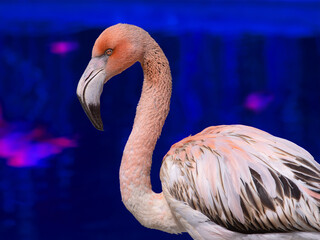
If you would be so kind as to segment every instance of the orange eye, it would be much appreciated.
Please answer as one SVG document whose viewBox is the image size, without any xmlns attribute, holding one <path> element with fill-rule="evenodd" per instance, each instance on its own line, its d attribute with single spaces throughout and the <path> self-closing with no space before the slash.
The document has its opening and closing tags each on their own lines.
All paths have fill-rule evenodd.
<svg viewBox="0 0 320 240">
<path fill-rule="evenodd" d="M 110 56 L 112 54 L 113 50 L 109 48 L 109 50 L 108 48 L 105 52 L 105 55 Z"/>
</svg>

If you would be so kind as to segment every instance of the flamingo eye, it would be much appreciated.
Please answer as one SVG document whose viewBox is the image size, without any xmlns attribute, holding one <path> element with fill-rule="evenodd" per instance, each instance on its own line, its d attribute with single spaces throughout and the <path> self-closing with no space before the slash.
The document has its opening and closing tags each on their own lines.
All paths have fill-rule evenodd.
<svg viewBox="0 0 320 240">
<path fill-rule="evenodd" d="M 105 55 L 110 56 L 112 54 L 113 50 L 109 48 L 109 50 L 108 48 L 105 52 Z"/>
</svg>

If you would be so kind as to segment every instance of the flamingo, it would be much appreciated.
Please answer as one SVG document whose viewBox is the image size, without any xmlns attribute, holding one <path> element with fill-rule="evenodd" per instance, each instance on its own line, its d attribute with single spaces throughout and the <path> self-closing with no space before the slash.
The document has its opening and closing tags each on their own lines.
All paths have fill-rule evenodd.
<svg viewBox="0 0 320 240">
<path fill-rule="evenodd" d="M 118 24 L 105 29 L 96 40 L 92 52 L 92 57 L 77 86 L 77 95 L 84 110 L 96 129 L 103 130 L 103 125 L 100 114 L 100 97 L 104 84 L 136 62 L 140 62 L 143 69 L 144 77 L 142 92 L 137 108 L 132 130 L 124 149 L 120 169 L 120 187 L 122 199 L 125 206 L 143 226 L 175 234 L 186 232 L 195 240 L 236 239 L 246 240 L 253 239 L 320 239 L 320 166 L 306 150 L 285 139 L 279 138 L 252 127 L 241 125 L 225 125 L 208 127 L 198 134 L 188 137 L 173 145 L 163 159 L 160 174 L 162 185 L 162 193 L 153 193 L 150 180 L 150 172 L 153 152 L 168 113 L 172 87 L 172 80 L 168 60 L 156 41 L 144 30 L 136 26 L 127 24 Z"/>
</svg>

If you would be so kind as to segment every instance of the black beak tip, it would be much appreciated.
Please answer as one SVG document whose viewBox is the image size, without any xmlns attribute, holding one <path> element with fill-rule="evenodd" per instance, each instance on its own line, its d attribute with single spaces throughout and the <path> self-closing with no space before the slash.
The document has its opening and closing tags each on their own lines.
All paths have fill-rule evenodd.
<svg viewBox="0 0 320 240">
<path fill-rule="evenodd" d="M 95 125 L 94 123 L 94 126 L 97 130 L 102 131 L 104 131 L 103 125 Z"/>
<path fill-rule="evenodd" d="M 89 104 L 88 107 L 89 111 L 88 112 L 89 118 L 96 129 L 100 131 L 103 131 L 103 123 L 101 119 L 100 108 L 100 104 Z"/>
<path fill-rule="evenodd" d="M 100 104 L 92 104 L 86 105 L 84 101 L 83 102 L 80 96 L 79 98 L 80 102 L 84 110 L 92 124 L 96 129 L 100 131 L 104 131 L 102 119 L 101 121 L 100 107 Z"/>
</svg>

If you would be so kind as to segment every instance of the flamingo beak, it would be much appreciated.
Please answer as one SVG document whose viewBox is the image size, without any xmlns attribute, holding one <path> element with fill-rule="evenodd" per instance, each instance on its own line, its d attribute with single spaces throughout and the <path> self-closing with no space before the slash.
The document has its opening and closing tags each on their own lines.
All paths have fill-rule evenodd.
<svg viewBox="0 0 320 240">
<path fill-rule="evenodd" d="M 77 87 L 77 95 L 80 102 L 84 110 L 94 127 L 99 130 L 103 132 L 103 124 L 101 119 L 100 108 L 100 97 L 103 90 L 103 86 L 107 79 L 107 74 L 105 68 L 108 58 L 108 56 L 104 55 L 99 57 L 95 57 L 91 59 L 80 80 Z"/>
</svg>

